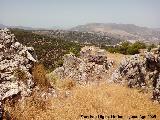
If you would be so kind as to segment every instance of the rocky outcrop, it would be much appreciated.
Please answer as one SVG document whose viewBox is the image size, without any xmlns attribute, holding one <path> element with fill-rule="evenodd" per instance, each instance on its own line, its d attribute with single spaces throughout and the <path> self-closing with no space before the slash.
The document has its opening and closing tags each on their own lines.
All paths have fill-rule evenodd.
<svg viewBox="0 0 160 120">
<path fill-rule="evenodd" d="M 34 64 L 37 60 L 36 55 L 33 48 L 24 46 L 18 42 L 16 42 L 14 34 L 10 34 L 12 33 L 7 29 L 4 29 L 0 30 L 0 100 L 3 100 L 14 95 L 20 94 L 22 96 L 28 96 L 31 92 L 34 85 L 33 81 L 32 80 L 31 70 Z"/>
<path fill-rule="evenodd" d="M 92 47 L 94 46 L 89 47 L 85 46 L 87 47 L 82 48 L 80 52 L 80 56 L 78 57 L 71 53 L 64 56 L 64 61 L 63 66 L 56 69 L 51 73 L 50 72 L 50 76 L 54 75 L 59 77 L 60 79 L 69 78 L 80 82 L 84 81 L 84 82 L 101 80 L 101 79 L 105 80 L 106 78 L 105 74 L 106 76 L 107 71 L 112 65 L 112 63 L 107 61 L 106 52 L 105 50 L 100 49 L 97 47 Z"/>
<path fill-rule="evenodd" d="M 145 71 L 145 64 L 142 59 L 141 59 L 139 55 L 135 55 L 130 58 L 125 58 L 121 63 L 118 68 L 113 74 L 112 77 L 112 79 L 114 82 L 123 83 L 121 84 L 125 83 L 126 80 L 128 80 L 127 83 L 129 87 L 143 87 L 141 86 L 145 85 L 144 77 Z"/>
<path fill-rule="evenodd" d="M 142 87 L 149 88 L 153 89 L 153 94 L 152 98 L 155 100 L 156 100 L 160 101 L 160 55 L 159 51 L 158 51 L 154 53 L 150 52 L 146 52 L 144 56 L 136 55 L 135 55 L 130 58 L 126 58 L 123 60 L 118 68 L 119 69 L 116 69 L 112 76 L 112 81 L 114 82 L 123 83 L 121 84 L 126 84 L 130 87 Z"/>
<path fill-rule="evenodd" d="M 0 102 L 0 119 L 2 120 L 3 116 L 3 108 L 1 100 Z"/>
</svg>

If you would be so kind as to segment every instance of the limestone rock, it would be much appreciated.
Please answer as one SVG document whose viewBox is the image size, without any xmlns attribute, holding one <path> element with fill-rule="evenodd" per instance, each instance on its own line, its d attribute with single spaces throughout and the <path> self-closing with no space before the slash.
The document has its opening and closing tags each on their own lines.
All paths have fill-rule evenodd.
<svg viewBox="0 0 160 120">
<path fill-rule="evenodd" d="M 111 68 L 111 63 L 107 62 L 106 51 L 101 49 L 97 47 L 89 46 L 91 47 L 85 46 L 87 47 L 82 48 L 80 52 L 80 57 L 76 57 L 75 55 L 71 53 L 64 56 L 64 62 L 62 67 L 56 68 L 51 74 L 50 72 L 50 76 L 54 75 L 59 77 L 60 79 L 69 78 L 78 81 L 82 81 L 86 82 L 91 81 L 98 81 L 102 79 L 105 80 L 106 78 L 106 76 L 105 76 L 110 66 Z"/>
<path fill-rule="evenodd" d="M 7 98 L 20 93 L 23 96 L 28 96 L 34 84 L 32 80 L 31 70 L 34 64 L 37 60 L 34 50 L 32 47 L 27 47 L 18 42 L 16 42 L 14 34 L 11 34 L 10 30 L 6 28 L 1 30 L 0 31 L 0 100 L 3 100 Z"/>
<path fill-rule="evenodd" d="M 119 66 L 112 75 L 112 82 L 116 82 L 124 84 L 126 83 L 129 87 L 146 87 L 150 88 L 150 86 L 153 90 L 153 94 L 152 98 L 155 100 L 158 100 L 160 103 L 160 52 L 158 51 L 154 52 L 146 52 L 144 57 L 143 57 L 139 55 L 135 55 L 129 58 L 125 58 L 121 63 Z M 159 50 L 158 48 L 157 50 Z"/>
</svg>

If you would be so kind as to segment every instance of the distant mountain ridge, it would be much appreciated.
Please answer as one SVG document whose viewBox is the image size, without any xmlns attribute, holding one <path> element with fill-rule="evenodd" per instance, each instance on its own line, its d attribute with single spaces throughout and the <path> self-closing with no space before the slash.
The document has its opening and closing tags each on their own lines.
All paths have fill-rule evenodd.
<svg viewBox="0 0 160 120">
<path fill-rule="evenodd" d="M 160 42 L 160 33 L 159 29 L 156 29 L 144 27 L 140 27 L 133 24 L 124 24 L 108 23 L 88 23 L 90 24 L 81 25 L 71 28 L 70 30 L 74 31 L 78 31 L 97 32 L 105 33 L 105 34 L 110 36 L 115 37 L 122 39 L 131 41 L 136 40 L 138 40 L 148 42 L 153 42 L 155 43 Z"/>
<path fill-rule="evenodd" d="M 109 35 L 105 35 L 101 33 L 87 32 L 76 31 L 62 30 L 38 30 L 36 31 L 32 31 L 35 33 L 40 35 L 44 35 L 48 36 L 52 38 L 57 38 L 64 39 L 68 41 L 71 41 L 82 44 L 86 44 L 89 45 L 89 44 L 101 46 L 102 45 L 115 45 L 122 41 L 121 39 L 108 36 Z"/>
<path fill-rule="evenodd" d="M 9 28 L 14 28 L 26 30 L 50 30 L 63 29 L 63 27 L 57 26 L 53 26 L 50 28 L 39 28 L 33 27 L 19 26 L 9 26 L 1 24 L 0 25 L 0 29 Z"/>
<path fill-rule="evenodd" d="M 88 32 L 89 35 L 90 31 L 92 34 L 95 33 L 99 35 L 100 33 L 102 36 L 106 36 L 108 37 L 123 40 L 121 41 L 126 40 L 132 42 L 139 41 L 143 41 L 147 43 L 153 43 L 157 44 L 160 43 L 160 28 L 152 28 L 142 27 L 132 24 L 125 24 L 107 23 L 88 23 L 90 24 L 80 25 L 64 31 L 67 31 L 65 32 L 60 31 L 61 35 L 62 38 L 62 36 L 66 37 L 66 34 L 68 38 L 68 34 L 72 36 L 74 33 L 74 36 L 77 35 L 77 32 L 84 32 Z M 27 30 L 52 30 L 56 31 L 56 29 L 62 29 L 64 28 L 54 26 L 51 28 L 35 28 L 31 27 L 17 26 L 8 26 L 1 24 L 0 25 L 0 29 L 3 28 L 15 28 Z M 71 33 L 72 30 L 73 32 L 73 34 L 69 34 Z M 115 44 L 118 43 L 114 41 L 111 43 L 115 42 Z M 55 32 L 51 33 L 54 34 Z M 86 34 L 88 33 L 84 33 Z M 68 31 L 70 32 L 67 32 Z"/>
<path fill-rule="evenodd" d="M 28 27 L 20 26 L 8 26 L 1 24 L 0 25 L 0 29 L 7 28 L 16 28 L 26 30 L 30 30 L 39 29 L 37 28 Z"/>
</svg>

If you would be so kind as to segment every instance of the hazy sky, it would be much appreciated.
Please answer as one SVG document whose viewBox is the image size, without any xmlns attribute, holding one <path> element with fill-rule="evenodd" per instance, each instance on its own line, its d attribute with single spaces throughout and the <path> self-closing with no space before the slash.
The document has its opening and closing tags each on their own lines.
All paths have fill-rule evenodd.
<svg viewBox="0 0 160 120">
<path fill-rule="evenodd" d="M 46 27 L 50 28 L 54 26 L 66 27 L 70 27 L 82 24 L 91 23 L 95 22 L 98 23 L 121 23 L 134 24 L 142 26 L 153 27 L 159 27 L 160 29 L 160 0 L 0 0 L 0 22 L 1 24 L 10 25 L 17 25 L 35 27 Z"/>
</svg>

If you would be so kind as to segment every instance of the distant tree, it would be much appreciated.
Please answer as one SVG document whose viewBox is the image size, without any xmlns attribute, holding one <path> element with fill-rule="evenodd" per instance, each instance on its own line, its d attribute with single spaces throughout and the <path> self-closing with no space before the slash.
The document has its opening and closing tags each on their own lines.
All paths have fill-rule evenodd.
<svg viewBox="0 0 160 120">
<path fill-rule="evenodd" d="M 136 47 L 132 45 L 127 49 L 127 54 L 128 54 L 132 55 L 137 54 L 139 53 L 139 49 Z"/>
<path fill-rule="evenodd" d="M 135 48 L 140 49 L 145 49 L 146 47 L 145 43 L 138 41 L 133 44 L 131 45 Z"/>
<path fill-rule="evenodd" d="M 127 50 L 130 44 L 130 42 L 126 42 L 128 41 L 124 42 L 119 46 L 118 47 L 117 49 L 116 47 L 116 52 L 118 52 L 122 54 L 127 54 Z"/>
<path fill-rule="evenodd" d="M 145 43 L 138 41 L 132 44 L 132 43 L 126 41 L 126 42 L 121 43 L 119 46 L 109 48 L 106 50 L 112 53 L 116 52 L 117 53 L 126 54 L 135 55 L 133 54 L 138 54 L 140 49 L 145 49 L 146 47 Z"/>
<path fill-rule="evenodd" d="M 151 50 L 152 49 L 156 47 L 156 45 L 154 44 L 152 44 L 147 47 L 147 51 L 150 52 Z"/>
</svg>

